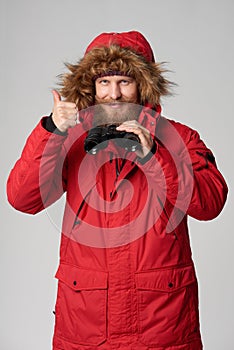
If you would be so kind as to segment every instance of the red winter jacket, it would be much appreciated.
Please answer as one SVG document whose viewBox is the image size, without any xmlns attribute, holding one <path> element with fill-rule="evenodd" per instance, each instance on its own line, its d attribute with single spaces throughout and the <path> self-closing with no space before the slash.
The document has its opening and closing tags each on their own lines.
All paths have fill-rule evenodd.
<svg viewBox="0 0 234 350">
<path fill-rule="evenodd" d="M 132 153 L 126 154 L 111 141 L 106 149 L 95 156 L 85 153 L 83 145 L 87 127 L 84 122 L 69 130 L 67 136 L 52 134 L 45 130 L 40 122 L 29 137 L 22 154 L 11 172 L 8 182 L 8 197 L 11 204 L 18 210 L 32 214 L 36 214 L 55 201 L 65 192 L 67 197 L 61 239 L 60 263 L 56 276 L 58 280 L 58 295 L 56 305 L 56 319 L 53 346 L 54 350 L 128 349 L 187 350 L 202 350 L 199 326 L 197 281 L 190 250 L 187 222 L 188 215 L 200 220 L 209 220 L 215 218 L 223 208 L 227 194 L 227 187 L 223 178 L 217 168 L 211 152 L 200 139 L 198 133 L 186 126 L 151 113 L 146 108 L 141 114 L 139 121 L 154 134 L 157 147 L 156 153 L 146 162 L 142 162 Z"/>
</svg>

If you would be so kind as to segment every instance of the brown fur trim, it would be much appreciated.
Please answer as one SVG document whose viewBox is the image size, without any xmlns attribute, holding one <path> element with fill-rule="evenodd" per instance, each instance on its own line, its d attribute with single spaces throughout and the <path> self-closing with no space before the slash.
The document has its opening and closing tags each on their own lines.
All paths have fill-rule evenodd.
<svg viewBox="0 0 234 350">
<path fill-rule="evenodd" d="M 170 94 L 170 86 L 172 83 L 162 76 L 166 71 L 161 63 L 148 62 L 144 57 L 136 53 L 130 48 L 122 48 L 117 45 L 112 45 L 109 47 L 100 47 L 94 48 L 90 51 L 76 64 L 65 64 L 69 71 L 69 72 L 60 76 L 61 94 L 67 101 L 74 102 L 77 104 L 79 110 L 84 109 L 94 104 L 95 90 L 95 83 L 92 79 L 97 75 L 112 71 L 120 71 L 136 79 L 138 87 L 141 105 L 148 103 L 154 106 L 160 103 L 161 96 Z"/>
</svg>

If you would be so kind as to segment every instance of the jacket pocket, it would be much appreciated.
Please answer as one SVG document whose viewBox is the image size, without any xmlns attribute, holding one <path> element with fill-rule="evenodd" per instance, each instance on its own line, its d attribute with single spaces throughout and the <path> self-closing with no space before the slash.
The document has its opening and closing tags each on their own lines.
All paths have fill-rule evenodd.
<svg viewBox="0 0 234 350">
<path fill-rule="evenodd" d="M 55 334 L 61 338 L 77 344 L 94 345 L 101 344 L 106 338 L 106 319 L 107 297 L 107 273 L 100 271 L 94 271 L 67 264 L 61 263 L 55 277 L 59 280 L 58 289 L 58 293 L 56 305 L 56 315 Z"/>
<path fill-rule="evenodd" d="M 139 335 L 141 342 L 147 345 L 161 347 L 170 346 L 184 343 L 199 337 L 198 305 L 197 286 L 195 272 L 193 266 L 186 266 L 184 267 L 155 270 L 136 273 L 136 284 L 138 300 L 138 315 Z"/>
</svg>

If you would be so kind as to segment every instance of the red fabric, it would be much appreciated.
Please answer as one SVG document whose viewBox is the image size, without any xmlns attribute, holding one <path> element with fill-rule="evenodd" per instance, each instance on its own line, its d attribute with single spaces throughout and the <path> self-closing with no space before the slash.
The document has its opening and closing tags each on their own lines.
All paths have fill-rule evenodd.
<svg viewBox="0 0 234 350">
<path fill-rule="evenodd" d="M 29 137 L 21 157 L 13 169 L 8 180 L 8 199 L 15 208 L 24 212 L 35 214 L 67 192 L 67 201 L 64 219 L 60 255 L 60 265 L 55 277 L 59 279 L 54 340 L 54 349 L 74 350 L 87 349 L 122 349 L 197 350 L 202 349 L 199 328 L 197 285 L 189 242 L 187 223 L 187 214 L 202 220 L 212 219 L 217 216 L 222 209 L 226 198 L 227 188 L 224 180 L 212 159 L 211 154 L 195 131 L 183 125 L 158 116 L 152 116 L 146 109 L 144 123 L 154 136 L 156 130 L 157 153 L 143 166 L 138 161 L 127 160 L 117 179 L 116 174 L 116 165 L 121 166 L 121 160 L 116 164 L 115 156 L 116 148 L 112 145 L 97 156 L 86 155 L 83 148 L 85 134 L 82 123 L 70 131 L 68 136 L 51 135 L 39 124 Z M 191 198 L 187 198 L 189 192 L 187 186 L 189 176 L 192 184 Z M 176 140 L 173 130 L 182 138 Z M 103 211 L 101 204 L 106 206 L 107 212 Z M 184 203 L 189 202 L 186 213 Z M 109 231 L 108 237 L 104 231 L 106 227 Z M 154 220 L 153 224 L 148 226 L 149 221 Z M 118 229 L 117 235 L 114 229 L 117 225 Z M 147 214 L 141 215 L 145 208 Z M 106 247 L 101 246 L 105 240 Z M 188 150 L 189 159 L 185 154 Z"/>
<path fill-rule="evenodd" d="M 107 33 L 103 33 L 98 36 L 91 42 L 87 48 L 86 53 L 90 51 L 92 48 L 102 46 L 109 46 L 112 44 L 117 44 L 122 47 L 125 48 L 130 48 L 134 50 L 139 54 L 144 56 L 147 61 L 153 62 L 155 61 L 153 52 L 150 45 L 144 36 L 140 33 L 136 31 L 131 31 L 129 32 L 119 33 L 115 32 Z"/>
</svg>

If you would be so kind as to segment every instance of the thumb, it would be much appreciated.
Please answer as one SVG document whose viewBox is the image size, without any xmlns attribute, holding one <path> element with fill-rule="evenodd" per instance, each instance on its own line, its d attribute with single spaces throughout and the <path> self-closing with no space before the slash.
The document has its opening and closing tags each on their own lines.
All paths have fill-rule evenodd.
<svg viewBox="0 0 234 350">
<path fill-rule="evenodd" d="M 52 90 L 53 97 L 54 101 L 54 104 L 57 104 L 60 100 L 61 102 L 61 97 L 58 91 L 56 90 Z"/>
</svg>

